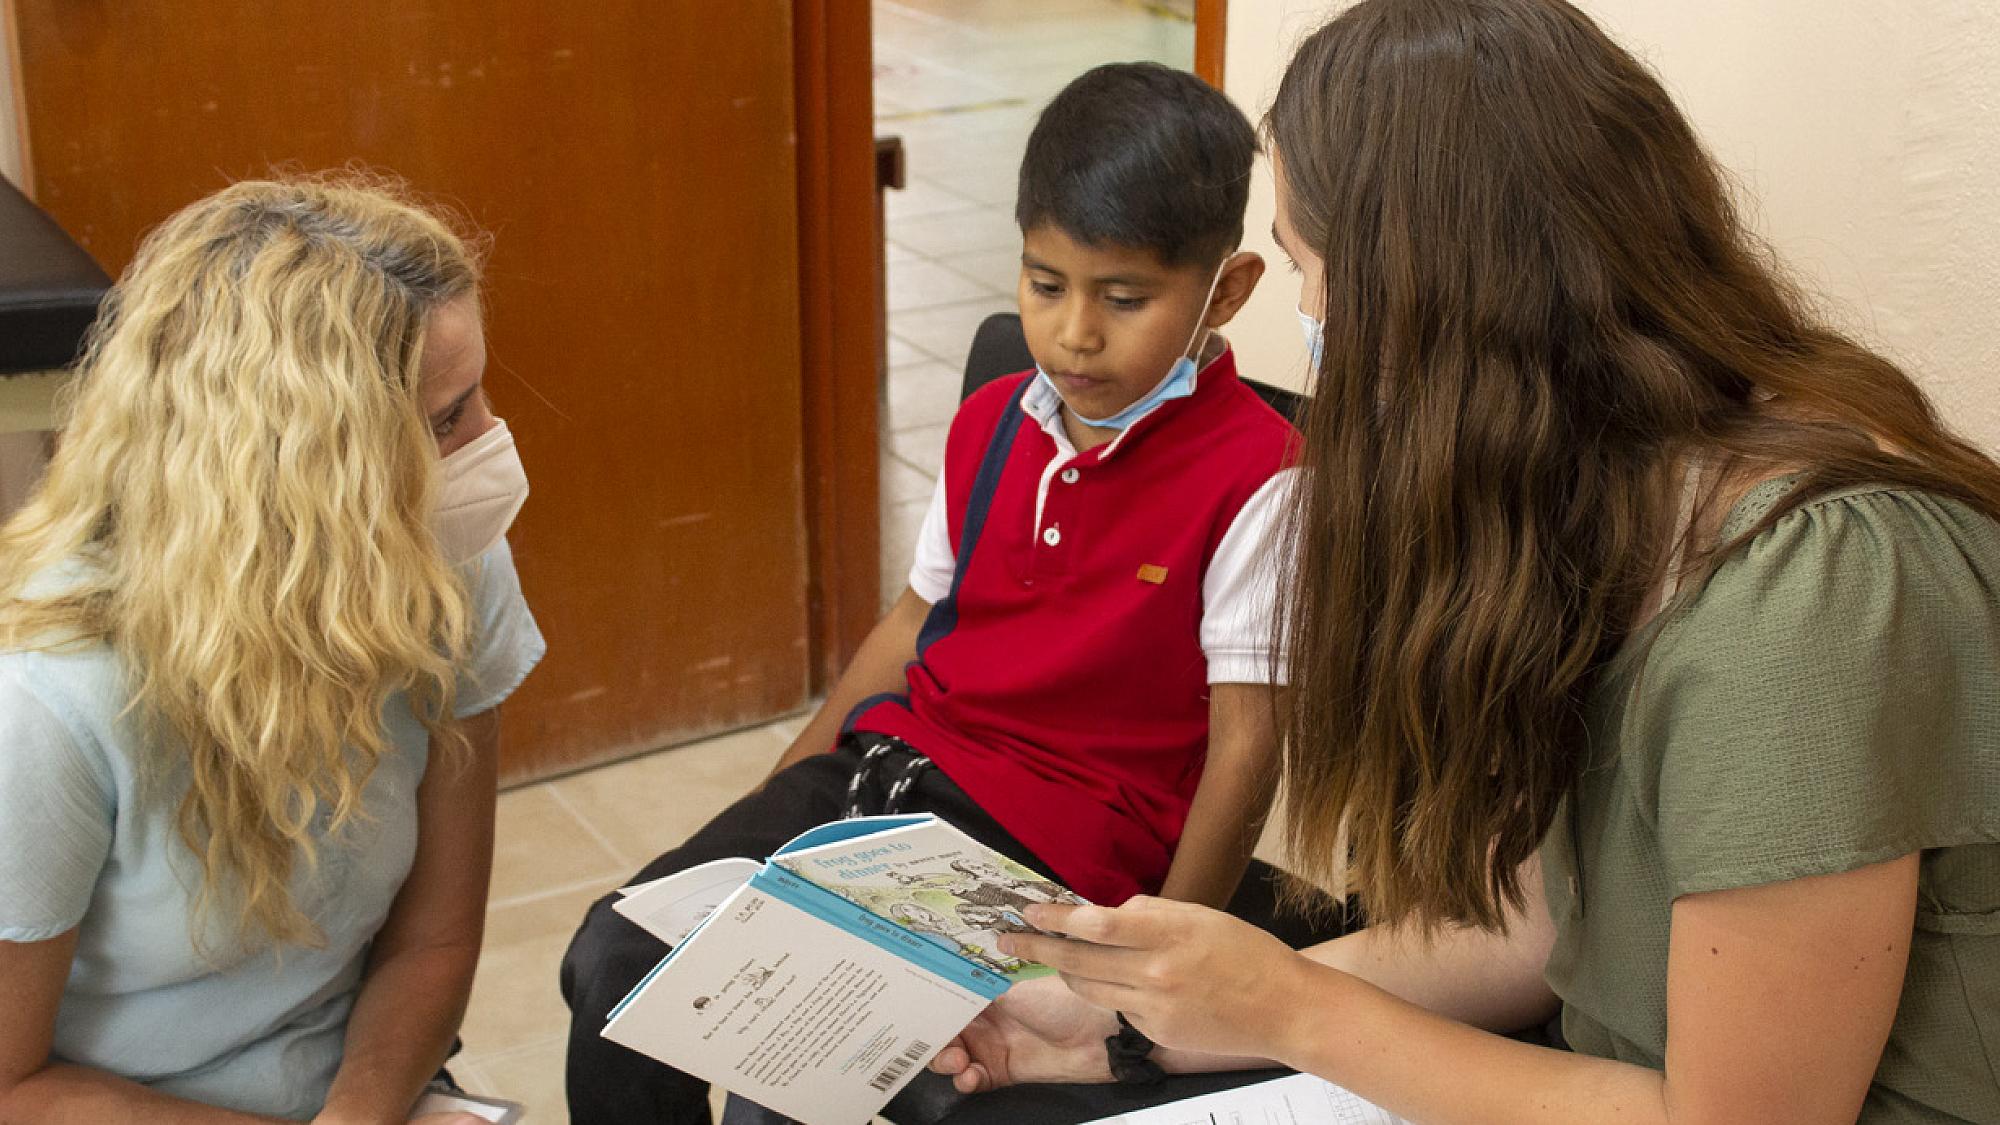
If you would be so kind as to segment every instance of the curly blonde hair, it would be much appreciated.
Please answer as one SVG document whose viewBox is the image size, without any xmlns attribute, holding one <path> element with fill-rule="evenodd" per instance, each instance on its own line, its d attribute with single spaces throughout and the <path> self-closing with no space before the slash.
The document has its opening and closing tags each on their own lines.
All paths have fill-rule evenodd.
<svg viewBox="0 0 2000 1125">
<path fill-rule="evenodd" d="M 315 945 L 323 935 L 292 899 L 293 875 L 315 865 L 318 833 L 334 835 L 363 816 L 361 796 L 378 761 L 391 750 L 381 716 L 389 697 L 402 691 L 439 745 L 461 745 L 451 725 L 454 673 L 467 643 L 466 593 L 429 531 L 437 452 L 422 407 L 419 362 L 428 317 L 443 303 L 478 291 L 479 255 L 447 222 L 391 185 L 355 176 L 239 183 L 183 209 L 150 234 L 107 301 L 82 363 L 65 433 L 40 488 L 0 532 L 0 648 L 103 642 L 121 659 L 132 684 L 129 711 L 147 726 L 148 750 L 140 775 L 157 783 L 187 776 L 176 827 L 203 871 L 192 924 L 226 906 L 238 940 Z M 71 583 L 32 583 L 52 571 L 76 574 Z"/>
</svg>

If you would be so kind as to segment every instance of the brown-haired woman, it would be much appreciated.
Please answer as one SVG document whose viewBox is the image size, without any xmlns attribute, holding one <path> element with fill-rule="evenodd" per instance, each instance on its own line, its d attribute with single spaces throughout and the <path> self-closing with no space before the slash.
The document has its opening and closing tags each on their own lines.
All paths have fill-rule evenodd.
<svg viewBox="0 0 2000 1125">
<path fill-rule="evenodd" d="M 1154 1039 L 1167 1070 L 1215 1069 L 1264 1058 L 1324 1076 L 1422 1125 L 1527 1122 L 2000 1122 L 2000 467 L 1948 431 L 1902 371 L 1811 318 L 1735 215 L 1721 174 L 1654 76 L 1561 0 L 1367 0 L 1311 36 L 1289 67 L 1267 123 L 1279 175 L 1278 237 L 1301 270 L 1310 330 L 1322 336 L 1288 618 L 1293 702 L 1286 764 L 1292 853 L 1307 875 L 1356 889 L 1373 926 L 1301 956 L 1216 912 L 1160 901 L 1036 911 L 1036 924 L 1072 937 L 1022 937 L 1009 950 L 1062 968 L 1071 988 L 1019 988 L 938 1060 L 964 1090 L 1033 1079 L 1104 1080 L 1113 1008 Z M 1568 1054 L 1491 1034 L 1536 1025 L 1561 1008 Z"/>
</svg>

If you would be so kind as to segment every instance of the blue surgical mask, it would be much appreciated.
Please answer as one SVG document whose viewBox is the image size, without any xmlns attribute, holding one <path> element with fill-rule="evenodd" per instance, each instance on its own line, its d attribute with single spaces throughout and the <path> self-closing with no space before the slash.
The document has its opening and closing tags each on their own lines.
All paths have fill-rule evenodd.
<svg viewBox="0 0 2000 1125">
<path fill-rule="evenodd" d="M 1199 316 L 1193 338 L 1162 381 L 1154 389 L 1114 415 L 1103 419 L 1088 418 L 1070 406 L 1071 411 L 1078 421 L 1093 428 L 1123 431 L 1139 418 L 1163 402 L 1191 396 L 1196 388 L 1197 367 L 1195 358 L 1209 331 L 1205 325 L 1205 319 L 1222 272 L 1229 259 L 1225 259 L 1213 278 Z M 1037 364 L 1037 377 L 1060 396 L 1060 391 L 1046 372 Z"/>
<path fill-rule="evenodd" d="M 1300 307 L 1297 311 L 1309 357 L 1310 371 L 1316 374 L 1321 368 L 1324 346 L 1324 321 L 1313 318 Z"/>
</svg>

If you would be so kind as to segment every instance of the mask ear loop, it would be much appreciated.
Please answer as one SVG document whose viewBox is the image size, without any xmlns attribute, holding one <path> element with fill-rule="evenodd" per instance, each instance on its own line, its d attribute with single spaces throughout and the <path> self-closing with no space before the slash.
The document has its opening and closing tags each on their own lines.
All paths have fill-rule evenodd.
<svg viewBox="0 0 2000 1125">
<path fill-rule="evenodd" d="M 1244 251 L 1238 251 L 1229 255 L 1219 264 L 1213 277 L 1202 307 L 1193 333 L 1183 355 L 1199 366 L 1200 360 L 1199 346 L 1205 346 L 1207 335 L 1212 334 L 1214 330 L 1206 325 L 1206 317 L 1212 306 L 1213 298 L 1219 287 L 1220 278 L 1233 260 Z"/>
</svg>

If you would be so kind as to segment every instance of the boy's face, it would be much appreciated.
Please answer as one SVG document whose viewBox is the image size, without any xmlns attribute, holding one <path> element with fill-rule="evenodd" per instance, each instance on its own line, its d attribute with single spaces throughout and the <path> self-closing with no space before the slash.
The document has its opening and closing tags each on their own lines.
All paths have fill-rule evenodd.
<svg viewBox="0 0 2000 1125">
<path fill-rule="evenodd" d="M 1028 347 L 1075 414 L 1099 419 L 1118 413 L 1156 387 L 1190 346 L 1215 274 L 1200 265 L 1168 267 L 1152 251 L 1112 245 L 1092 246 L 1077 242 L 1060 229 L 1046 223 L 1025 232 L 1018 299 Z M 1224 294 L 1219 292 L 1206 320 L 1211 327 L 1226 322 Z M 1230 301 L 1227 314 L 1241 301 Z"/>
</svg>

